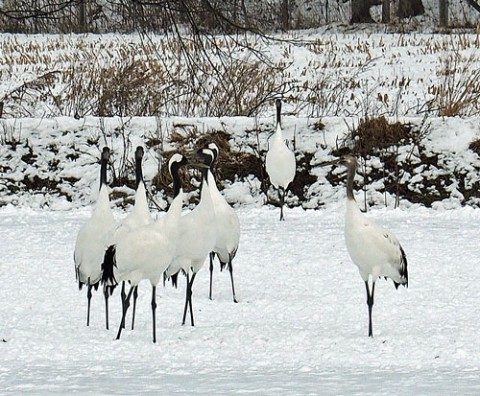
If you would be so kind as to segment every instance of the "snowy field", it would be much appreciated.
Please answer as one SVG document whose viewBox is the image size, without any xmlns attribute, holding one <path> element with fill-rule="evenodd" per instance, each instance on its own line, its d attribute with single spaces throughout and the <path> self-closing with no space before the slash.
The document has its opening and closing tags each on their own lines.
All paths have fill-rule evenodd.
<svg viewBox="0 0 480 396">
<path fill-rule="evenodd" d="M 288 64 L 278 79 L 297 88 L 285 102 L 282 125 L 286 138 L 296 141 L 297 160 L 304 154 L 311 155 L 311 175 L 316 177 L 300 204 L 291 196 L 287 203 L 319 210 L 286 209 L 286 222 L 278 222 L 278 208 L 268 207 L 258 179 L 223 181 L 223 193 L 238 211 L 243 232 L 234 267 L 238 305 L 232 302 L 229 273 L 214 272 L 214 301 L 208 300 L 208 270 L 205 266 L 195 280 L 193 302 L 196 326 L 181 326 L 185 281 L 181 277 L 178 289 L 160 286 L 157 290 L 157 344 L 152 344 L 150 284 L 141 282 L 135 331 L 126 330 L 116 342 L 121 307 L 118 289 L 111 300 L 111 329 L 105 330 L 103 294 L 94 293 L 90 328 L 86 326 L 86 290 L 78 291 L 73 263 L 74 239 L 90 213 L 97 186 L 99 152 L 105 144 L 113 150 L 113 168 L 119 175 L 123 158 L 130 158 L 137 144 L 145 145 L 144 177 L 149 188 L 163 161 L 163 151 L 178 149 L 170 140 L 182 123 L 199 132 L 228 131 L 232 149 L 247 153 L 266 150 L 273 127 L 274 103 L 266 103 L 256 117 L 200 117 L 204 111 L 195 107 L 194 118 L 164 117 L 94 117 L 87 110 L 78 121 L 73 118 L 76 108 L 62 107 L 67 85 L 60 77 L 48 87 L 48 101 L 38 100 L 43 91 L 32 86 L 18 101 L 13 93 L 48 72 L 59 70 L 61 76 L 94 58 L 99 69 L 114 67 L 127 47 L 129 57 L 138 54 L 138 37 L 121 35 L 33 36 L 1 35 L 0 96 L 7 98 L 0 126 L 0 394 L 94 394 L 217 395 L 236 394 L 281 395 L 475 395 L 480 394 L 480 322 L 478 278 L 478 229 L 480 210 L 467 205 L 479 204 L 475 195 L 462 196 L 458 182 L 475 189 L 480 183 L 480 156 L 468 148 L 480 135 L 479 101 L 472 101 L 459 117 L 438 117 L 442 88 L 459 81 L 453 92 L 460 93 L 479 66 L 479 34 L 454 35 L 323 32 L 311 30 L 263 48 L 274 62 Z M 318 167 L 366 115 L 409 123 L 423 131 L 424 158 L 439 159 L 427 167 L 418 155 L 418 166 L 407 176 L 411 190 L 447 174 L 457 176 L 445 180 L 451 196 L 433 203 L 431 210 L 401 199 L 400 208 L 393 210 L 394 196 L 387 194 L 388 208 L 383 207 L 382 181 L 365 185 L 371 208 L 367 214 L 397 234 L 408 257 L 409 287 L 396 290 L 391 281 L 377 283 L 373 316 L 374 338 L 367 338 L 368 320 L 365 287 L 346 250 L 343 235 L 345 190 L 343 182 L 334 186 L 326 181 L 327 168 Z M 399 162 L 418 154 L 411 144 L 399 148 Z M 367 166 L 380 167 L 380 159 L 373 157 Z M 165 203 L 163 191 L 156 191 L 157 202 Z M 116 190 L 133 196 L 133 190 L 122 186 Z M 425 118 L 425 103 L 435 105 Z M 116 207 L 115 214 L 120 219 L 127 214 Z M 314 127 L 319 120 L 325 127 L 320 131 Z M 56 94 L 60 95 L 55 104 L 49 102 Z M 35 50 L 35 57 L 21 55 Z M 356 197 L 362 205 L 363 192 Z"/>
<path fill-rule="evenodd" d="M 4 55 L 0 60 L 0 97 L 4 102 L 3 117 L 8 118 L 30 117 L 39 118 L 108 115 L 144 116 L 159 115 L 196 117 L 246 115 L 269 116 L 273 108 L 272 97 L 285 98 L 284 113 L 302 117 L 325 117 L 329 116 L 358 117 L 372 116 L 411 117 L 423 116 L 427 112 L 446 115 L 446 105 L 459 105 L 454 114 L 465 116 L 479 115 L 479 107 L 475 90 L 480 64 L 480 36 L 474 32 L 443 34 L 417 33 L 413 34 L 385 33 L 382 26 L 377 31 L 353 31 L 339 27 L 327 27 L 274 36 L 279 40 L 266 41 L 247 35 L 247 46 L 262 54 L 273 66 L 271 70 L 256 64 L 257 58 L 240 48 L 227 56 L 230 73 L 244 63 L 256 66 L 249 72 L 250 82 L 243 81 L 237 76 L 233 83 L 241 87 L 242 107 L 232 105 L 232 93 L 218 88 L 216 79 L 200 72 L 195 75 L 195 83 L 184 93 L 185 81 L 190 81 L 192 72 L 177 60 L 177 51 L 168 50 L 170 36 L 155 35 L 146 39 L 134 34 L 46 35 L 22 35 L 0 34 L 0 50 Z M 122 78 L 122 73 L 131 74 L 127 66 L 134 67 L 134 62 L 154 65 L 154 74 L 145 86 L 132 86 L 130 101 L 138 104 L 125 112 L 108 94 Z M 208 59 L 197 59 L 200 71 L 212 63 L 223 70 L 225 59 L 220 60 L 207 43 Z M 157 97 L 150 84 L 170 99 L 151 109 Z M 233 42 L 222 36 L 216 36 L 218 46 L 229 49 Z M 174 71 L 173 81 L 161 77 Z M 113 108 L 108 111 L 103 108 L 105 102 Z M 261 85 L 262 79 L 270 83 L 267 87 Z M 49 73 L 50 77 L 45 84 L 44 75 Z M 106 76 L 116 76 L 112 82 Z M 271 84 L 279 88 L 270 91 Z M 134 69 L 133 78 L 140 72 Z"/>
<path fill-rule="evenodd" d="M 367 338 L 367 310 L 364 285 L 346 250 L 343 238 L 343 200 L 316 211 L 287 208 L 285 223 L 278 222 L 278 208 L 239 208 L 242 231 L 240 248 L 234 264 L 238 304 L 232 303 L 228 273 L 214 273 L 214 301 L 208 300 L 208 268 L 201 269 L 194 287 L 195 328 L 180 325 L 184 294 L 184 278 L 177 290 L 168 285 L 157 289 L 157 345 L 151 342 L 150 285 L 141 282 L 136 329 L 125 331 L 119 341 L 114 340 L 120 317 L 120 298 L 117 290 L 111 300 L 111 330 L 105 330 L 102 293 L 93 294 L 91 327 L 86 327 L 86 292 L 76 288 L 73 259 L 74 241 L 79 228 L 90 215 L 89 207 L 64 211 L 36 210 L 7 206 L 0 209 L 0 226 L 2 239 L 0 307 L 0 347 L 0 394 L 9 394 L 224 394 L 299 395 L 378 394 L 399 395 L 480 394 L 480 364 L 478 264 L 478 229 L 480 210 L 469 208 L 449 210 L 405 209 L 373 209 L 367 214 L 396 233 L 407 253 L 410 287 L 395 290 L 391 281 L 379 280 L 374 309 L 374 338 Z"/>
</svg>

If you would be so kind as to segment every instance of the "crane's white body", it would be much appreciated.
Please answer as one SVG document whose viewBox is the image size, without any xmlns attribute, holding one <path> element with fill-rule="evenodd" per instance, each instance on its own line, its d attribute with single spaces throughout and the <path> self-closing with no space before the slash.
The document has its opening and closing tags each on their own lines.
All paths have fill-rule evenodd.
<svg viewBox="0 0 480 396">
<path fill-rule="evenodd" d="M 208 176 L 210 193 L 213 205 L 215 217 L 215 223 L 216 235 L 215 244 L 213 251 L 218 255 L 219 259 L 222 263 L 228 263 L 235 255 L 238 248 L 240 237 L 240 224 L 239 219 L 234 209 L 228 204 L 223 196 L 218 189 L 213 175 L 210 171 Z"/>
<path fill-rule="evenodd" d="M 104 147 L 102 151 L 100 165 L 100 188 L 95 208 L 91 217 L 78 233 L 75 245 L 74 258 L 76 277 L 80 290 L 84 284 L 87 286 L 87 326 L 89 326 L 90 316 L 90 309 L 92 293 L 92 288 L 97 289 L 103 274 L 102 266 L 104 254 L 113 235 L 116 225 L 110 205 L 109 194 L 109 189 L 107 183 L 107 167 L 110 156 L 110 148 Z M 108 301 L 109 291 L 105 286 L 104 291 L 105 305 L 106 328 L 109 329 Z"/>
<path fill-rule="evenodd" d="M 388 277 L 398 284 L 405 284 L 407 281 L 403 275 L 405 262 L 404 254 L 398 240 L 394 234 L 388 230 L 375 223 L 362 214 L 354 199 L 347 199 L 347 203 L 345 227 L 345 237 L 347 249 L 353 262 L 358 268 L 362 278 L 366 283 L 371 275 L 373 283 L 380 277 Z"/>
<path fill-rule="evenodd" d="M 173 261 L 166 271 L 166 276 L 169 277 L 182 271 L 188 274 L 189 272 L 196 273 L 201 269 L 209 253 L 213 250 L 216 240 L 215 217 L 212 200 L 208 186 L 205 181 L 201 191 L 201 196 L 200 201 L 192 211 L 182 216 L 179 221 L 177 250 Z"/>
<path fill-rule="evenodd" d="M 296 171 L 296 160 L 294 154 L 286 144 L 284 140 L 282 130 L 280 124 L 277 124 L 276 131 L 266 156 L 266 170 L 269 176 L 270 181 L 275 188 L 282 188 L 285 190 L 294 179 Z"/>
<path fill-rule="evenodd" d="M 95 207 L 90 218 L 78 233 L 75 245 L 74 258 L 78 281 L 86 285 L 96 285 L 100 280 L 102 273 L 101 265 L 103 261 L 105 251 L 111 241 L 115 229 L 117 225 L 110 206 L 109 193 L 109 187 L 103 183 L 100 189 Z"/>
<path fill-rule="evenodd" d="M 134 287 L 142 280 L 147 278 L 153 286 L 157 285 L 164 271 L 171 263 L 175 256 L 178 237 L 178 228 L 183 202 L 183 193 L 181 190 L 172 203 L 167 214 L 151 224 L 144 225 L 136 228 L 132 231 L 125 234 L 118 240 L 115 250 L 115 259 L 114 276 L 117 283 L 124 281 L 129 281 Z"/>
</svg>

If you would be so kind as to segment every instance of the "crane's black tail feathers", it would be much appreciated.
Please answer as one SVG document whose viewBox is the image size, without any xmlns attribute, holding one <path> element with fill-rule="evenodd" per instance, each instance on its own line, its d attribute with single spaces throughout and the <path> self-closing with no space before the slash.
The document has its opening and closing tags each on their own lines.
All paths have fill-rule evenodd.
<svg viewBox="0 0 480 396">
<path fill-rule="evenodd" d="M 228 262 L 224 262 L 220 261 L 220 269 L 222 272 L 225 268 L 227 266 Z"/>
<path fill-rule="evenodd" d="M 171 275 L 170 280 L 171 278 L 172 286 L 174 286 L 176 289 L 178 286 L 178 272 L 175 274 Z"/>
<path fill-rule="evenodd" d="M 102 283 L 110 286 L 118 284 L 114 276 L 114 267 L 116 267 L 116 256 L 115 258 L 116 249 L 115 245 L 110 245 L 106 251 L 104 257 L 104 261 L 102 264 L 102 277 L 101 279 Z"/>
<path fill-rule="evenodd" d="M 408 287 L 408 265 L 406 255 L 402 247 L 400 246 L 401 255 L 401 259 L 399 273 L 400 277 L 404 279 L 404 282 L 400 283 L 394 282 L 395 287 L 397 290 L 399 286 L 402 285 L 406 287 Z"/>
<path fill-rule="evenodd" d="M 165 271 L 163 275 L 163 282 L 165 287 L 167 281 L 170 280 L 172 284 L 173 287 L 177 288 L 178 282 L 178 271 L 177 273 L 172 275 L 169 278 L 166 273 Z"/>
<path fill-rule="evenodd" d="M 79 290 L 83 290 L 82 289 L 84 285 L 89 286 L 89 283 L 87 282 L 83 282 L 79 280 L 78 282 L 79 288 Z M 91 284 L 90 284 L 94 289 L 96 292 L 98 289 L 100 281 L 95 282 L 97 283 Z"/>
</svg>

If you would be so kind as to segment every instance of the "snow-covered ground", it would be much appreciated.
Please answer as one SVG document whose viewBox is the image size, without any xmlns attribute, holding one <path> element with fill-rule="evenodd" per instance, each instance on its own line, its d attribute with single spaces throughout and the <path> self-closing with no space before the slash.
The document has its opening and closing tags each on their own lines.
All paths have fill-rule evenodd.
<svg viewBox="0 0 480 396">
<path fill-rule="evenodd" d="M 420 208 L 370 210 L 368 215 L 396 233 L 408 255 L 409 287 L 395 290 L 391 281 L 379 280 L 374 309 L 374 338 L 367 338 L 367 313 L 364 285 L 346 250 L 343 239 L 343 200 L 320 210 L 287 209 L 285 222 L 278 222 L 278 208 L 243 208 L 238 211 L 242 229 L 241 244 L 235 263 L 238 304 L 232 302 L 228 273 L 214 273 L 214 301 L 208 300 L 208 269 L 203 267 L 194 286 L 195 328 L 180 325 L 184 294 L 184 279 L 177 290 L 169 286 L 158 288 L 157 345 L 151 342 L 150 285 L 141 282 L 136 329 L 125 331 L 119 341 L 114 340 L 121 310 L 118 290 L 111 299 L 111 331 L 104 328 L 103 294 L 93 294 L 91 327 L 86 327 L 86 293 L 77 291 L 72 254 L 76 233 L 91 213 L 88 207 L 64 211 L 35 210 L 8 206 L 0 209 L 0 228 L 2 237 L 0 314 L 0 347 L 0 393 L 5 394 L 202 394 L 263 394 L 268 395 L 411 394 L 478 394 L 480 390 L 479 292 L 477 239 L 480 211 L 469 207 L 445 211 Z"/>
<path fill-rule="evenodd" d="M 102 118 L 87 116 L 78 120 L 54 115 L 74 115 L 39 100 L 34 89 L 24 102 L 5 102 L 5 118 L 28 114 L 32 117 L 0 120 L 0 340 L 0 393 L 27 394 L 223 394 L 244 393 L 280 395 L 332 394 L 480 394 L 480 360 L 477 246 L 480 198 L 471 192 L 480 185 L 480 158 L 468 146 L 480 136 L 478 102 L 461 117 L 439 118 L 435 109 L 424 119 L 424 104 L 434 99 L 437 88 L 450 81 L 444 76 L 457 50 L 461 79 L 478 69 L 478 34 L 450 35 L 351 34 L 312 31 L 295 34 L 289 38 L 310 41 L 302 46 L 280 41 L 268 49 L 274 59 L 290 64 L 283 77 L 300 89 L 285 104 L 282 125 L 287 139 L 295 138 L 297 158 L 310 154 L 310 175 L 316 179 L 306 189 L 303 203 L 291 195 L 287 203 L 317 210 L 286 209 L 286 222 L 278 222 L 278 208 L 268 207 L 258 179 L 251 177 L 224 183 L 223 192 L 239 213 L 242 229 L 241 244 L 234 264 L 238 304 L 232 303 L 228 273 L 215 273 L 214 301 L 208 299 L 208 269 L 202 269 L 194 286 L 195 328 L 180 325 L 184 294 L 183 278 L 178 289 L 158 287 L 157 345 L 151 342 L 150 286 L 142 283 L 135 331 L 125 331 L 120 341 L 114 341 L 120 313 L 118 291 L 111 300 L 111 330 L 105 330 L 103 296 L 96 292 L 93 301 L 91 327 L 86 327 L 86 290 L 79 292 L 75 280 L 73 253 L 76 233 L 89 216 L 97 187 L 99 152 L 104 144 L 113 149 L 113 169 L 118 173 L 138 143 L 146 146 L 145 175 L 149 189 L 167 150 L 178 149 L 170 140 L 173 133 L 229 132 L 232 151 L 263 155 L 273 126 L 273 104 L 266 104 L 257 118 L 235 117 L 211 118 L 146 117 Z M 371 207 L 367 214 L 397 233 L 409 260 L 409 288 L 396 291 L 391 282 L 378 281 L 374 311 L 374 339 L 367 338 L 367 307 L 363 282 L 348 256 L 343 239 L 344 186 L 342 177 L 337 184 L 327 181 L 328 169 L 318 167 L 333 151 L 365 116 L 389 116 L 391 120 L 409 123 L 425 132 L 421 142 L 426 158 L 437 158 L 433 164 L 424 164 L 412 144 L 399 147 L 399 162 L 413 161 L 412 174 L 404 175 L 408 188 L 422 190 L 432 180 L 451 194 L 433 203 L 431 210 L 401 199 L 400 208 L 393 210 L 394 196 L 387 194 L 388 207 L 384 208 L 383 180 L 373 180 L 364 187 Z M 121 46 L 136 40 L 130 36 L 1 36 L 0 45 L 10 55 L 0 60 L 0 96 L 6 97 L 20 85 L 52 70 L 71 70 L 70 54 L 99 54 L 103 44 L 114 50 L 98 64 L 116 63 Z M 381 169 L 381 157 L 369 158 L 368 169 Z M 115 190 L 133 196 L 133 190 L 118 186 Z M 61 81 L 54 85 L 57 93 L 66 93 Z M 155 197 L 162 205 L 166 196 L 159 190 Z M 36 47 L 36 57 L 20 56 Z M 328 95 L 334 105 L 318 101 Z M 119 219 L 126 214 L 117 207 L 115 213 Z M 321 120 L 324 130 L 314 127 Z M 363 193 L 357 193 L 361 205 Z"/>
</svg>

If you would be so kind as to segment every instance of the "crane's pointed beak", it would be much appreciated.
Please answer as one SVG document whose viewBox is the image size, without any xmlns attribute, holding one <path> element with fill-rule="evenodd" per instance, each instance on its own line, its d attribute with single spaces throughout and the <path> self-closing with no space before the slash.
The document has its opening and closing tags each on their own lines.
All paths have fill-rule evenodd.
<svg viewBox="0 0 480 396">
<path fill-rule="evenodd" d="M 330 161 L 328 161 L 322 162 L 318 164 L 318 166 L 323 167 L 327 166 L 334 165 L 338 164 L 340 161 L 340 159 L 338 158 Z"/>
</svg>

